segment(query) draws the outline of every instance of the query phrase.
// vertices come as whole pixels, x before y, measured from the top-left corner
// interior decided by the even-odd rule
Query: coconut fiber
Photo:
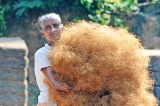
[[[154,83],[150,76],[149,72],[147,69],[150,59],[139,51],[144,49],[139,40],[134,35],[130,33],[126,30],[121,28],[115,28],[91,22],[89,22],[82,20],[84,21],[72,22],[67,24],[64,28],[61,37],[50,52],[48,56],[52,66],[53,70],[56,70],[55,75],[57,79],[61,82],[66,83],[73,86],[73,90],[69,93],[55,91],[47,81],[46,81],[49,88],[50,99],[54,101],[59,106],[157,106],[157,100],[152,92]]]

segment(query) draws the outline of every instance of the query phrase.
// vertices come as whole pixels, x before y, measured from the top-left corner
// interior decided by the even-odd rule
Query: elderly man
[[[73,89],[70,86],[62,84],[56,80],[54,76],[54,72],[51,68],[51,65],[47,57],[48,55],[49,50],[51,50],[54,44],[60,37],[62,30],[63,26],[61,23],[61,19],[59,15],[54,13],[50,13],[39,17],[37,22],[36,25],[37,29],[38,29],[42,36],[43,37],[45,38],[47,42],[44,47],[41,48],[36,51],[35,56],[35,74],[37,83],[40,91],[40,95],[38,97],[38,106],[56,106],[56,104],[51,101],[49,101],[48,96],[49,98],[48,91],[48,87],[43,81],[45,77],[48,80],[55,90],[63,92],[69,92]]]

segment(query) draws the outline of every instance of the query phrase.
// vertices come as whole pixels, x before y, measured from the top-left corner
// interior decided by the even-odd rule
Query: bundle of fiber
[[[135,36],[124,29],[120,28],[114,28],[107,26],[100,25],[96,23],[83,21],[69,23],[65,26],[63,32],[59,41],[54,45],[53,50],[49,54],[49,59],[53,68],[56,72],[55,77],[60,81],[74,86],[73,91],[69,93],[67,93],[56,91],[48,83],[49,89],[50,99],[57,103],[58,106],[157,106],[157,100],[152,92],[153,88],[153,81],[151,78],[147,69],[150,58],[144,55],[139,51],[144,49],[139,40]]]

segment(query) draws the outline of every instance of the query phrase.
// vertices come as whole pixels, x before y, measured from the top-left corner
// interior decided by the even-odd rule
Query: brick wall
[[[158,56],[152,56],[151,59],[151,65],[149,66],[149,70],[153,71],[152,72],[153,79],[155,80],[154,89],[154,93],[158,100],[160,101],[160,55]],[[158,105],[160,106],[160,104]]]
[[[144,54],[150,57],[151,59],[150,64],[148,68],[151,73],[151,75],[155,82],[154,85],[154,93],[158,100],[160,101],[160,50],[146,50],[145,49]],[[160,104],[158,105],[160,106]]]
[[[28,89],[27,75],[28,59],[27,57],[28,51],[27,47],[25,43],[21,38],[17,37],[8,38],[2,37],[4,38],[0,38],[0,106],[27,106],[28,94],[27,87]]]

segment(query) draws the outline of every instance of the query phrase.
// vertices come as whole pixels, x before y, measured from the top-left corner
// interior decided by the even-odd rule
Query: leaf
[[[22,15],[26,10],[26,8],[20,8],[16,13],[17,16],[22,16]]]
[[[93,16],[90,14],[87,16],[91,19],[93,19]]]
[[[13,9],[15,10],[19,8],[24,7],[27,3],[27,1],[20,1],[20,2],[13,5]]]
[[[32,9],[32,8],[36,7],[40,7],[42,4],[42,2],[40,1],[31,1],[27,3],[26,6],[27,7]]]
[[[0,14],[0,20],[4,20],[4,18],[3,14]]]
[[[81,4],[84,4],[84,0],[80,0]]]
[[[159,0],[152,0],[152,3],[155,3]]]
[[[81,20],[83,19],[81,17],[77,17],[72,20],[76,21]]]
[[[98,14],[101,14],[101,11],[100,10],[96,10],[97,15]]]
[[[0,31],[0,37],[4,36],[3,35],[2,31],[1,33]]]
[[[33,0],[29,1],[20,1],[20,2],[13,5],[13,9],[15,10],[21,8],[31,8],[31,9],[35,7],[39,7],[43,5],[43,2],[38,0]]]
[[[110,17],[108,14],[104,13],[102,16],[102,18],[106,19]]]

